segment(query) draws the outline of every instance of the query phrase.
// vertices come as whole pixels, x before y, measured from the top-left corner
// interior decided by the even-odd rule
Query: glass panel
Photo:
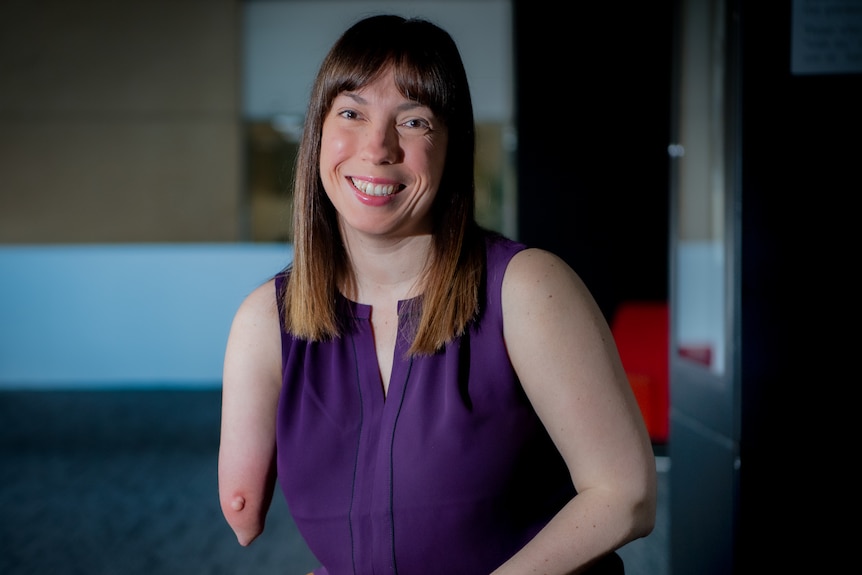
[[[276,118],[272,121],[248,121],[245,128],[246,145],[248,209],[247,216],[249,227],[247,235],[252,242],[274,242],[289,241],[292,237],[292,196],[293,168],[297,152],[301,127],[300,120],[294,122],[284,118]]]
[[[681,51],[679,109],[679,144],[672,146],[670,152],[677,157],[677,212],[676,273],[674,279],[676,306],[673,318],[676,334],[677,354],[707,367],[718,374],[724,372],[725,336],[725,225],[724,91],[724,6],[722,0],[683,1],[682,47]]]

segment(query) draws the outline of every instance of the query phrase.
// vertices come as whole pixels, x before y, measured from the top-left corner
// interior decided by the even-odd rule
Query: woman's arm
[[[275,426],[276,410],[281,381],[281,344],[278,314],[273,281],[269,281],[252,292],[243,302],[235,315],[230,331],[224,360],[221,431],[218,466],[219,497],[222,512],[241,545],[247,546],[263,531],[266,517],[272,498],[276,477]]]
[[[561,258],[543,250],[527,249],[514,257],[507,270],[503,286],[504,333],[511,361],[530,400],[566,462],[578,493],[532,541],[493,574],[537,573],[554,574],[580,573],[597,559],[634,539],[648,535],[654,527],[657,492],[655,461],[646,427],[622,366],[612,334],[598,306],[577,274]]]

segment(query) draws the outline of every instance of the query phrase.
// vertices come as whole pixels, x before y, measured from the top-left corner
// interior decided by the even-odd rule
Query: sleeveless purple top
[[[290,511],[310,549],[322,564],[316,575],[376,574],[483,575],[491,572],[529,541],[575,493],[568,471],[524,393],[509,360],[503,338],[501,284],[509,260],[526,246],[494,235],[488,239],[486,276],[480,316],[465,334],[434,355],[402,360],[410,341],[398,336],[388,395],[383,394],[369,318],[371,307],[339,298],[344,333],[336,340],[313,343],[282,333],[283,383],[277,414],[278,479]],[[277,277],[277,294],[286,278],[283,273]]]

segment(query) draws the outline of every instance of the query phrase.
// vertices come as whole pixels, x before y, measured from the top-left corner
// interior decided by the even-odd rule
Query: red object
[[[618,305],[611,324],[612,332],[625,370],[644,418],[651,440],[655,443],[666,443],[668,438],[669,376],[669,314],[667,302],[639,301],[629,301]]]
[[[685,357],[702,365],[709,367],[712,363],[712,348],[707,344],[698,346],[694,345],[680,345],[678,348],[679,355]]]

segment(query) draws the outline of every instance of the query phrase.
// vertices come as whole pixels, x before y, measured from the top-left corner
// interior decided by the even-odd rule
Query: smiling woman
[[[656,510],[656,467],[647,431],[602,312],[576,273],[556,255],[515,241],[479,225],[475,218],[475,129],[469,84],[457,45],[446,31],[426,19],[379,14],[358,20],[339,37],[323,61],[313,85],[296,164],[293,260],[287,269],[277,269],[244,300],[235,314],[225,352],[218,491],[224,516],[243,547],[260,537],[278,485],[302,535],[321,564],[316,575],[354,572],[515,574],[533,570],[614,575],[624,572],[617,549],[652,532]]]

